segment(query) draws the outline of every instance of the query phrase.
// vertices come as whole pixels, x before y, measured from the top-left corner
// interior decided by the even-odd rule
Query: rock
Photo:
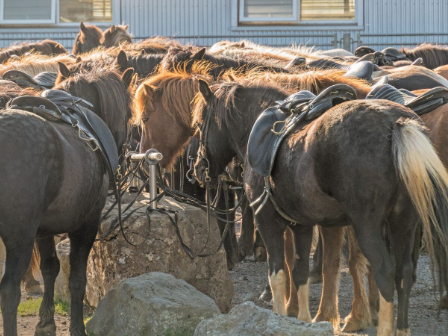
[[[108,291],[121,280],[152,272],[161,272],[171,274],[177,278],[184,280],[214,300],[222,312],[228,312],[231,307],[231,302],[234,295],[234,289],[227,268],[225,251],[223,247],[211,257],[190,259],[182,248],[172,223],[166,215],[156,212],[150,215],[151,222],[150,226],[145,212],[149,202],[149,194],[143,194],[129,210],[134,212],[124,223],[126,237],[137,246],[129,245],[117,229],[114,237],[108,237],[108,241],[96,241],[90,254],[87,270],[87,282],[86,297],[90,305],[96,306]],[[189,246],[195,253],[207,253],[215,251],[220,241],[220,232],[216,222],[212,218],[210,230],[207,224],[205,211],[193,206],[179,203],[165,196],[159,204],[164,208],[175,211],[177,215],[179,230],[185,244]],[[117,213],[115,209],[109,217],[101,224],[101,230],[106,233]],[[113,202],[113,198],[109,198],[105,207],[106,211]],[[126,201],[122,208],[126,208]]]
[[[212,299],[200,292],[184,281],[177,279],[172,275],[154,272],[122,281],[107,293],[105,297],[101,300],[92,319],[86,325],[87,333],[99,336],[150,335],[192,335],[198,323],[204,319],[213,317],[220,314],[220,310]]]
[[[60,264],[60,271],[55,281],[55,293],[58,298],[66,302],[70,302],[69,280],[70,266],[69,260],[70,248],[70,243],[69,239],[65,239],[60,242],[56,245],[56,251]]]
[[[327,336],[334,335],[333,326],[328,322],[308,323],[300,321],[295,318],[278,315],[271,311],[257,306],[251,302],[245,302],[235,307],[226,315],[220,315],[213,318],[202,321],[197,327],[193,336],[225,336],[229,335],[248,336],[314,336]]]

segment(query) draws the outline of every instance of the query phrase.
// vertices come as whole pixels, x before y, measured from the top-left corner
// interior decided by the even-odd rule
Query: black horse
[[[398,308],[397,335],[409,335],[408,310],[411,287],[415,281],[416,260],[413,254],[415,233],[422,221],[425,243],[431,257],[438,264],[439,276],[445,277],[447,273],[448,204],[447,199],[448,174],[428,139],[422,122],[411,110],[384,100],[344,102],[332,108],[315,120],[301,122],[287,137],[280,146],[274,166],[268,181],[271,186],[271,196],[262,209],[255,217],[258,228],[267,248],[270,274],[270,284],[273,292],[275,313],[285,314],[284,231],[289,225],[294,235],[295,256],[293,272],[293,280],[298,289],[299,319],[311,322],[308,306],[308,289],[309,257],[313,228],[316,223],[324,227],[337,227],[343,225],[353,225],[360,248],[372,267],[380,293],[380,307],[378,335],[394,335],[393,302],[394,286],[398,293]],[[227,83],[219,84],[211,88],[202,80],[200,86],[203,98],[195,106],[193,123],[207,128],[205,147],[200,148],[199,154],[206,155],[209,165],[199,158],[195,167],[198,178],[203,177],[204,168],[208,167],[213,180],[235,155],[246,161],[249,133],[261,111],[288,97],[280,88],[267,85]],[[252,202],[262,194],[266,185],[263,177],[255,173],[250,165],[246,164],[244,180],[247,195]],[[295,226],[286,218],[294,218]],[[389,240],[383,239],[386,231]]]
[[[67,232],[71,243],[70,259],[71,335],[86,336],[83,319],[83,300],[85,292],[87,260],[98,230],[102,210],[105,204],[109,185],[109,175],[105,169],[101,157],[87,146],[73,127],[64,123],[50,122],[32,113],[19,110],[7,109],[0,112],[0,156],[2,160],[0,172],[4,177],[0,183],[0,236],[5,244],[7,252],[6,269],[0,285],[1,305],[5,336],[17,336],[17,308],[20,301],[20,282],[28,267],[35,239],[38,245],[41,258],[41,269],[44,281],[45,291],[40,310],[40,320],[36,329],[36,335],[57,335],[54,319],[54,281],[59,272],[59,262],[55,252],[54,235]],[[88,73],[77,75],[75,79],[69,78],[57,87],[94,104],[93,111],[107,124],[113,135],[119,152],[126,139],[127,123],[131,114],[130,107],[131,97],[125,82],[129,84],[133,71],[129,70],[121,77],[113,72],[95,69]]]

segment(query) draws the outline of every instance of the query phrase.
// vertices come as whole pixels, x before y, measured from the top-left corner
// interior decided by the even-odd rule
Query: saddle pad
[[[285,101],[277,102],[278,105],[266,109],[257,119],[251,131],[249,138],[247,152],[248,161],[254,171],[258,174],[266,177],[270,175],[274,164],[277,151],[283,140],[295,127],[301,121],[315,119],[322,115],[327,110],[336,105],[345,101],[356,99],[356,91],[348,85],[340,84],[329,87],[317,96],[308,91],[304,90],[289,96]]]
[[[403,105],[411,109],[419,115],[421,115],[432,111],[442,105],[448,103],[448,89],[444,87],[436,87],[418,96],[408,90],[402,89],[398,89],[388,84],[378,85],[366,96],[366,99],[386,99]]]

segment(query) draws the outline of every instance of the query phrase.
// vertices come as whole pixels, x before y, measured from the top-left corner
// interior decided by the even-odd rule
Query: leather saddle
[[[355,62],[344,75],[346,77],[364,79],[370,82],[373,82],[372,75],[374,71],[376,71],[380,70],[379,67],[370,61],[361,61],[359,62]]]
[[[32,77],[28,74],[22,71],[14,69],[6,71],[3,75],[3,79],[12,81],[22,87],[32,87],[41,90],[49,89],[53,87],[55,83],[58,74],[53,72],[42,72],[34,77]]]
[[[273,167],[277,151],[282,141],[295,127],[300,121],[316,119],[332,107],[343,102],[356,99],[356,91],[351,87],[344,84],[336,84],[324,90],[317,96],[307,90],[303,90],[290,96],[283,101],[279,101],[276,105],[265,110],[257,119],[253,127],[249,137],[247,153],[248,153],[248,161],[254,171],[258,174],[265,177],[270,175]]]
[[[8,108],[23,110],[34,113],[51,122],[61,122],[69,124],[78,129],[78,133],[80,138],[85,141],[92,150],[100,152],[106,166],[114,174],[118,167],[118,153],[115,141],[110,130],[102,119],[89,109],[93,106],[88,102],[80,98],[75,97],[64,91],[58,90],[44,90],[40,96],[22,96],[15,98],[8,103]]]
[[[372,48],[367,46],[363,46],[359,47],[355,50],[354,55],[358,57],[362,57],[368,54],[371,54],[375,52],[376,51]]]
[[[444,87],[438,87],[431,89],[419,96],[405,89],[398,89],[388,84],[384,84],[377,83],[365,98],[368,99],[385,99],[405,106],[411,109],[416,113],[420,115],[430,112],[444,104],[448,103],[448,89]]]

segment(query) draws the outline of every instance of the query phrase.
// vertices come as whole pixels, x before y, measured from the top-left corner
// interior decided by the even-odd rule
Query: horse
[[[72,50],[72,54],[81,54],[92,50],[97,48],[103,44],[104,40],[104,35],[101,29],[93,25],[87,25],[82,22],[80,24],[80,30],[75,39],[74,44]]]
[[[103,32],[104,40],[103,44],[105,48],[108,48],[132,43],[132,36],[128,33],[127,28],[128,30],[129,25],[112,25],[107,29]]]
[[[434,68],[434,72],[440,76],[448,80],[448,65],[444,65],[439,67],[435,69]]]
[[[16,70],[20,70],[28,74],[33,77],[42,72],[58,72],[58,61],[68,65],[74,64],[76,60],[72,57],[68,55],[49,56],[45,55],[31,54],[21,56],[20,58],[9,59],[6,63],[0,65],[0,76],[2,76],[5,72],[13,69]]]
[[[13,171],[20,170],[20,179],[4,179],[0,184],[0,216],[1,220],[0,235],[7,250],[6,270],[0,285],[1,305],[5,336],[17,336],[17,308],[20,301],[20,282],[28,267],[35,239],[39,248],[45,291],[39,314],[40,320],[36,329],[36,335],[57,335],[54,319],[54,281],[60,271],[53,236],[60,233],[68,233],[71,244],[70,259],[71,335],[86,336],[83,319],[83,300],[85,292],[87,259],[97,233],[109,186],[109,173],[105,171],[102,159],[81,140],[71,126],[61,123],[51,123],[32,113],[7,108],[0,115],[0,140],[2,144],[0,152],[5,162],[0,169],[1,173],[11,175]],[[118,151],[126,140],[127,122],[131,114],[131,96],[125,84],[132,75],[132,70],[125,72],[122,77],[113,72],[98,69],[87,73],[82,73],[59,84],[56,89],[64,90],[93,104],[93,112],[100,116],[112,132]]]
[[[204,48],[197,51],[185,48],[170,48],[168,52],[160,64],[160,68],[168,70],[172,70],[179,66],[184,67],[188,70],[192,67],[195,62],[200,61],[205,61],[214,65],[210,69],[210,73],[215,79],[219,77],[228,69],[238,69],[242,73],[248,72],[255,68],[261,71],[272,71],[282,73],[288,73],[289,71],[279,67],[269,65],[268,63],[261,62],[249,61],[242,59],[237,60],[221,56],[216,56],[206,53],[206,49]]]
[[[151,148],[157,148],[164,156],[160,163],[161,167],[171,171],[178,157],[185,153],[187,144],[194,133],[190,125],[191,121],[190,111],[192,110],[192,101],[198,91],[198,79],[211,81],[213,77],[209,76],[209,64],[202,62],[195,62],[188,73],[184,68],[173,71],[162,70],[155,75],[143,81],[136,91],[135,96],[132,122],[141,126],[142,134],[140,147],[143,152]],[[226,251],[228,268],[232,269],[241,258],[238,251],[238,244],[233,224],[231,224],[223,243]],[[224,198],[221,196],[217,206],[223,210],[225,206]],[[220,232],[224,232],[225,226],[224,222],[218,221]],[[234,197],[230,197],[231,207],[234,201]]]
[[[426,43],[416,47],[412,49],[407,48],[403,48],[401,51],[409,60],[414,61],[418,59],[418,58],[422,58],[425,66],[430,69],[434,69],[441,66],[448,64],[448,49],[446,46],[434,45]]]
[[[338,104],[316,119],[304,122],[300,128],[295,128],[280,146],[269,182],[271,186],[271,201],[266,202],[263,208],[255,215],[258,228],[267,248],[270,273],[269,277],[274,299],[274,312],[285,314],[285,283],[283,233],[288,226],[293,232],[295,252],[293,279],[298,290],[299,312],[298,319],[311,322],[308,306],[308,261],[314,224],[336,228],[342,224],[353,225],[360,248],[372,267],[380,295],[380,316],[377,335],[393,335],[393,295],[396,281],[399,300],[398,307],[397,335],[409,335],[407,311],[415,270],[413,251],[415,231],[421,221],[430,257],[437,263],[439,276],[446,276],[448,251],[446,222],[448,174],[427,137],[422,123],[412,111],[400,105],[381,100],[371,101],[356,100]],[[287,94],[278,87],[267,85],[232,83],[220,83],[211,87],[204,81],[199,81],[201,96],[195,104],[192,123],[202,130],[207,127],[206,147],[201,146],[195,168],[197,178],[201,180],[206,166],[213,182],[230,159],[236,155],[246,162],[248,136],[261,110],[287,98]],[[246,164],[244,180],[247,195],[251,203],[262,194],[267,183]],[[383,240],[383,228],[388,232],[389,244]],[[289,218],[295,218],[293,226]],[[277,210],[281,206],[282,216]],[[393,250],[389,255],[388,246]],[[210,162],[205,164],[204,157]]]
[[[52,55],[67,54],[67,50],[59,43],[51,40],[45,40],[41,42],[31,43],[25,43],[18,45],[9,47],[1,50],[0,53],[0,63],[4,63],[8,60],[14,55],[17,56],[21,56],[24,54],[32,52],[36,53],[40,53],[42,55]]]
[[[127,55],[125,51],[121,50],[116,59],[115,64],[116,68],[120,71],[124,71],[129,68],[133,68],[138,75],[142,78],[145,78],[152,74],[156,72],[161,61],[163,60],[164,56],[163,54],[149,54],[131,55]]]

